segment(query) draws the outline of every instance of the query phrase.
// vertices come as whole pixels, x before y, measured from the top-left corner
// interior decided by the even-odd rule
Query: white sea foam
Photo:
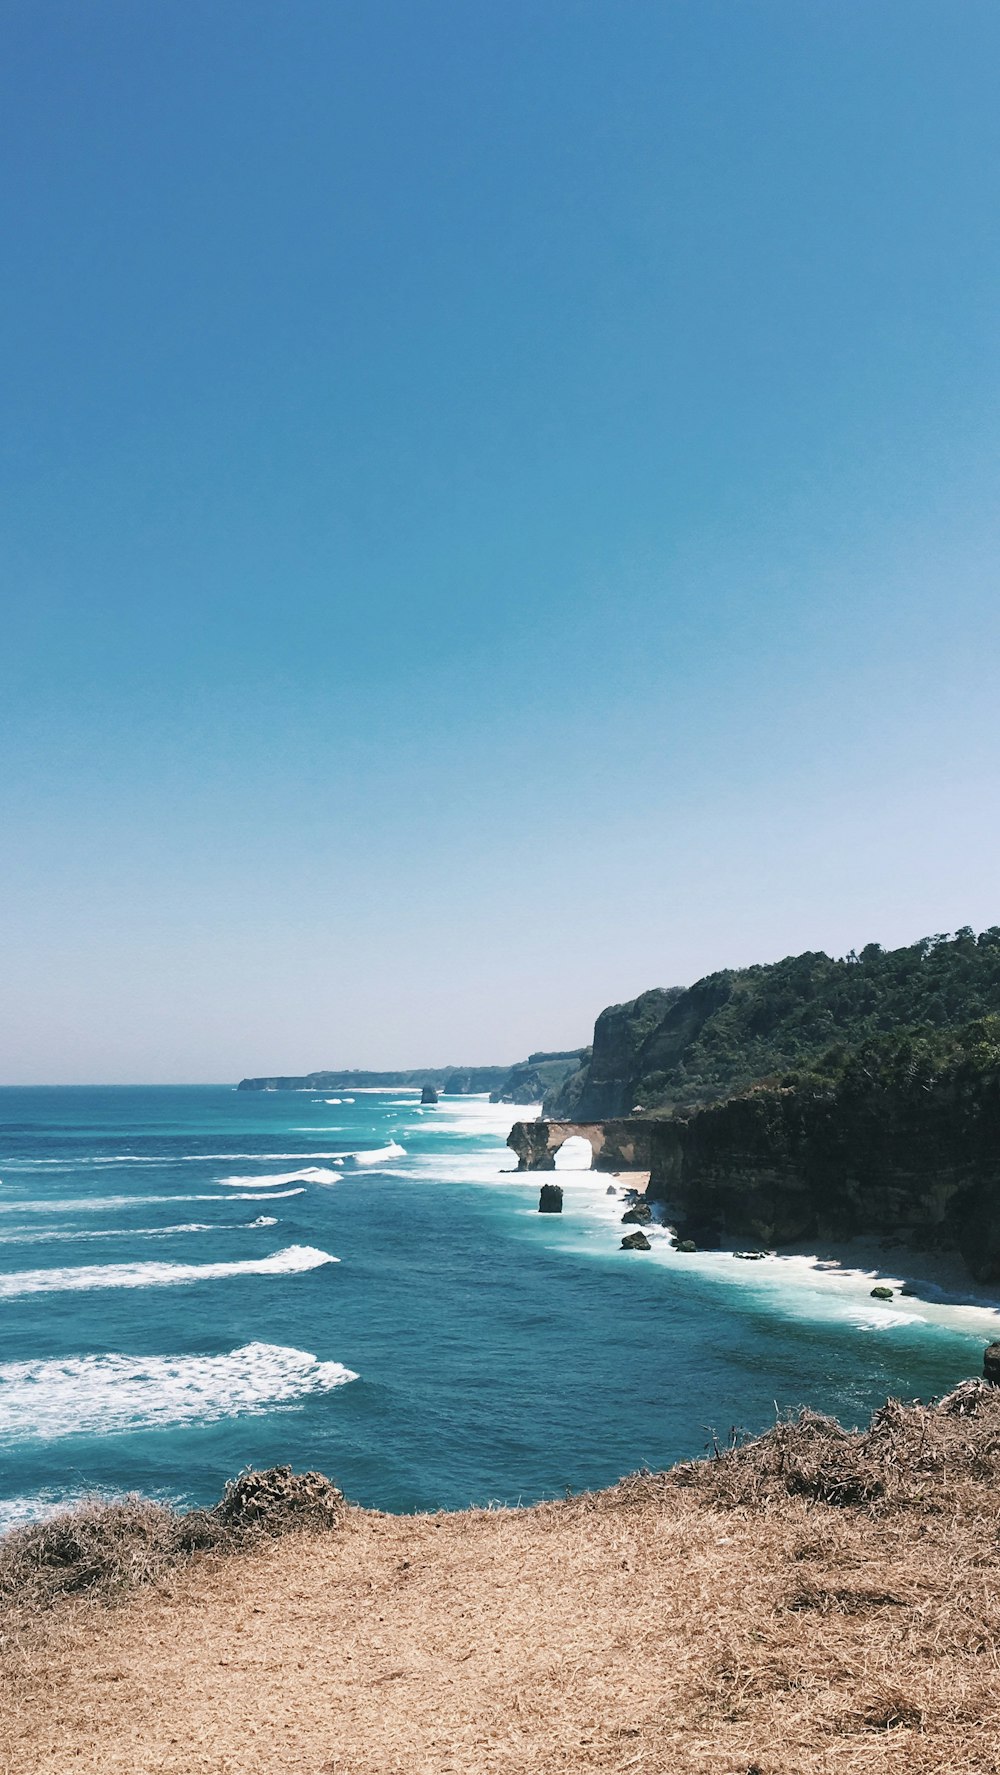
[[[225,1197],[214,1194],[179,1194],[171,1196],[159,1195],[63,1198],[46,1201],[20,1201],[0,1204],[0,1213],[33,1213],[110,1211],[136,1207],[193,1202],[216,1202],[236,1200],[254,1201],[287,1199],[306,1193],[303,1187],[267,1192],[261,1190]]]
[[[54,1229],[36,1230],[19,1227],[0,1232],[0,1244],[17,1244],[66,1241],[101,1240],[112,1238],[154,1238],[175,1235],[231,1230],[231,1224],[185,1223],[173,1225],[154,1227],[91,1229],[82,1230],[63,1226]]]
[[[325,1252],[309,1246],[290,1246],[263,1259],[197,1264],[150,1262],[85,1266],[14,1272],[0,1276],[0,1299],[40,1293],[117,1288],[141,1288],[193,1283],[239,1276],[262,1276],[303,1272],[340,1260]]]
[[[13,1529],[50,1516],[57,1511],[66,1509],[81,1501],[85,1493],[80,1490],[61,1490],[54,1488],[46,1488],[35,1493],[0,1499],[0,1535],[6,1534]]]
[[[391,1139],[384,1147],[358,1151],[341,1155],[335,1162],[358,1166],[375,1165],[385,1160],[405,1156],[405,1148]]]
[[[0,1232],[0,1244],[24,1244],[48,1242],[72,1242],[118,1238],[158,1238],[176,1235],[222,1232],[277,1225],[277,1219],[272,1216],[260,1216],[249,1222],[185,1223],[152,1227],[116,1227],[97,1229],[82,1229],[66,1226],[38,1230],[22,1226]],[[226,1200],[261,1199],[255,1196],[250,1198],[234,1197]]]
[[[330,1099],[321,1100],[328,1106],[334,1106],[341,1105],[344,1100],[340,1098],[332,1098]]]
[[[285,1185],[297,1182],[305,1184],[327,1184],[336,1182],[339,1176],[337,1172],[319,1167],[309,1167],[286,1173],[260,1176],[242,1175],[221,1178],[216,1181],[222,1186],[248,1188],[256,1190],[265,1188],[269,1185]]]
[[[244,1161],[250,1160],[260,1163],[294,1160],[330,1159],[339,1155],[327,1150],[316,1152],[223,1152],[184,1154],[96,1156],[82,1155],[73,1158],[8,1160],[5,1166],[7,1170],[33,1170],[37,1168],[53,1168],[72,1171],[85,1166],[100,1167],[119,1164],[168,1166],[177,1163],[204,1163]],[[318,1131],[330,1132],[329,1127]]]
[[[253,1342],[226,1354],[212,1356],[140,1357],[118,1354],[0,1364],[0,1440],[11,1443],[33,1438],[50,1439],[75,1434],[104,1434],[178,1424],[212,1422],[220,1418],[262,1412],[332,1390],[358,1377],[339,1362],[317,1360],[316,1355],[291,1347]],[[16,1509],[21,1500],[8,1500],[6,1510]]]

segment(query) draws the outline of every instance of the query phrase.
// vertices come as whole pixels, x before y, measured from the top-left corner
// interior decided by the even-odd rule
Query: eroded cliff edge
[[[899,1239],[918,1249],[958,1252],[977,1281],[1000,1281],[1000,1018],[987,1018],[957,1031],[921,1036],[883,1037],[847,1056],[835,1078],[804,1077],[769,1083],[721,1103],[683,1114],[588,1121],[554,1120],[516,1124],[508,1139],[522,1169],[549,1169],[565,1139],[576,1133],[590,1140],[598,1169],[649,1169],[646,1199],[659,1204],[680,1235],[704,1245],[775,1245],[869,1234]]]

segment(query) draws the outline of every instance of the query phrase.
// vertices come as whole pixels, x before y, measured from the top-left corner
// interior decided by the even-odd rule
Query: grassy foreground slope
[[[198,1553],[113,1611],[83,1600],[6,1620],[0,1700],[0,1768],[8,1775],[266,1775],[565,1775],[582,1770],[637,1775],[827,1775],[954,1771],[988,1775],[1000,1769],[1000,1575],[997,1562],[1000,1390],[968,1382],[937,1407],[887,1405],[860,1436],[809,1415],[719,1459],[624,1481],[610,1491],[537,1507],[405,1519],[350,1508],[332,1532],[298,1532],[243,1554]]]

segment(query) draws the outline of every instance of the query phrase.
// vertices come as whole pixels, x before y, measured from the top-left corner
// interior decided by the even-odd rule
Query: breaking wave
[[[282,1174],[261,1176],[241,1175],[221,1178],[217,1180],[220,1185],[255,1189],[262,1189],[269,1185],[285,1185],[296,1182],[315,1184],[327,1184],[337,1182],[339,1173],[320,1167],[309,1167]]]
[[[226,1232],[274,1225],[278,1223],[274,1216],[260,1216],[251,1222],[185,1223],[154,1227],[87,1229],[61,1227],[38,1230],[25,1227],[17,1227],[0,1232],[0,1244],[25,1244],[47,1242],[73,1242],[87,1240],[104,1240],[114,1238],[155,1238],[186,1234]]]
[[[14,1272],[0,1276],[0,1299],[42,1293],[117,1288],[141,1288],[193,1283],[237,1276],[264,1276],[304,1272],[340,1260],[325,1252],[309,1246],[290,1246],[263,1259],[197,1264],[150,1262],[84,1266]]]
[[[226,1200],[240,1200],[253,1201],[286,1199],[306,1193],[303,1187],[267,1192],[256,1190],[251,1193],[224,1198],[214,1194],[196,1194],[125,1196],[94,1198],[65,1198],[43,1202],[39,1201],[0,1203],[0,1213],[38,1213],[108,1211],[139,1206],[199,1202],[220,1202]]]
[[[292,1347],[255,1342],[218,1356],[136,1357],[120,1354],[0,1364],[0,1440],[9,1443],[38,1438],[46,1440],[74,1434],[103,1434],[187,1423],[206,1423],[225,1417],[259,1413],[337,1388],[358,1377],[346,1367]]]

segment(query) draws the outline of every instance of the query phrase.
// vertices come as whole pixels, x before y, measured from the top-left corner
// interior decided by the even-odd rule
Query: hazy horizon
[[[983,1],[801,7],[798,1],[504,4],[388,0],[377,9],[218,0],[202,9],[16,0],[5,8],[0,212],[10,249],[3,291],[1,731],[3,1084],[234,1082],[244,1075],[498,1062],[587,1042],[602,1007],[721,968],[998,923],[997,765],[1000,115],[995,98],[1000,12]]]

